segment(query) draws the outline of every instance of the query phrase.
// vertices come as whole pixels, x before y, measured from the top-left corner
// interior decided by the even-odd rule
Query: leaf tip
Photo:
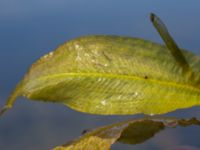
[[[12,93],[7,100],[5,105],[4,105],[2,109],[0,109],[0,117],[6,112],[10,109],[11,109],[18,96],[22,95],[21,94],[22,84],[20,84],[22,83],[18,84],[14,91]]]
[[[5,105],[0,111],[0,116],[1,116],[8,110],[13,106],[7,105]]]
[[[150,18],[151,22],[154,22],[155,18],[156,15],[154,13],[150,13]]]

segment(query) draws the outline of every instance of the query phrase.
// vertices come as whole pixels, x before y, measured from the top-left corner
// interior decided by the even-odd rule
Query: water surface
[[[46,53],[54,49],[59,45],[66,41],[83,35],[104,34],[120,35],[138,37],[161,43],[162,41],[148,19],[150,12],[154,12],[162,18],[168,27],[171,34],[176,40],[180,47],[187,49],[195,53],[200,54],[200,36],[199,32],[200,28],[200,22],[199,18],[200,10],[200,1],[189,1],[185,0],[179,1],[167,0],[169,1],[149,0],[138,0],[134,1],[130,0],[123,1],[109,0],[83,0],[85,1],[77,0],[62,0],[58,1],[50,0],[37,0],[33,1],[19,0],[0,0],[0,71],[0,107],[4,104],[5,100],[18,81],[22,78],[27,69],[33,62]],[[77,112],[59,104],[55,104],[30,101],[23,98],[19,98],[13,108],[5,115],[0,120],[0,149],[7,150],[45,150],[66,142],[66,141],[79,136],[84,129],[93,128],[126,119],[142,117],[142,115],[126,116],[106,116],[90,115]],[[169,129],[157,135],[143,144],[132,146],[128,145],[116,144],[112,149],[135,149],[141,150],[146,149],[150,150],[163,149],[167,149],[176,145],[192,145],[200,148],[200,131],[199,127],[192,126],[184,129],[180,127],[175,130]],[[170,116],[187,118],[193,116],[200,118],[200,108],[196,107],[187,110],[180,110],[164,115]]]

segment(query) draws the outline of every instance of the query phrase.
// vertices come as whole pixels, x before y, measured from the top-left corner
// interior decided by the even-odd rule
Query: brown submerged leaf
[[[175,127],[180,126],[184,127],[192,125],[200,125],[200,120],[194,118],[186,120],[185,119],[165,118],[151,117],[146,118],[126,121],[125,121],[102,127],[98,128],[97,129],[85,134],[79,138],[66,144],[65,145],[54,148],[54,150],[91,150],[89,149],[96,150],[109,150],[112,144],[113,144],[118,141],[123,143],[130,144],[137,144],[142,143],[147,140],[154,136],[154,135],[160,131],[165,129],[167,127]]]

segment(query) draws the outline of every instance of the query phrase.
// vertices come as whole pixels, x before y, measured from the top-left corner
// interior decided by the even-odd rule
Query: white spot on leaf
[[[45,59],[51,57],[52,57],[54,52],[51,52],[47,54],[42,57],[45,58]]]
[[[138,96],[138,92],[135,92],[134,95],[136,98]]]
[[[51,52],[50,51],[49,56],[53,56],[53,52]]]
[[[122,95],[119,95],[117,98],[119,101],[122,97]]]
[[[77,45],[76,43],[75,48],[78,49],[79,47],[78,43]]]
[[[106,104],[106,100],[102,100],[104,101],[101,101],[101,104],[105,106]]]
[[[45,54],[43,58],[47,58],[48,57],[47,53],[46,56]]]
[[[98,78],[98,82],[101,82],[102,80],[102,78]]]
[[[150,116],[154,116],[153,112],[152,114],[151,112]]]
[[[88,57],[91,56],[87,53],[85,53],[84,56]]]

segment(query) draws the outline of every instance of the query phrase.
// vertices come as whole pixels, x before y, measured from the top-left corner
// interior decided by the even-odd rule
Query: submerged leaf
[[[140,113],[149,114],[160,114],[184,108],[200,105],[200,57],[184,50],[178,50],[179,56],[186,60],[178,63],[179,59],[171,54],[169,50],[165,46],[145,40],[136,38],[117,36],[109,36],[99,35],[97,36],[87,36],[78,38],[67,42],[59,47],[54,51],[44,56],[31,66],[28,72],[9,98],[6,105],[0,114],[12,107],[15,100],[18,96],[23,96],[33,100],[40,100],[48,102],[55,102],[64,104],[78,111],[95,114],[136,114]],[[186,62],[192,73],[189,77],[184,75],[188,70],[179,66]]]
[[[142,119],[125,121],[99,128],[88,133],[87,133],[81,137],[65,145],[56,147],[54,150],[80,150],[78,149],[85,150],[91,149],[96,150],[109,150],[112,144],[113,144],[118,141],[119,142],[130,144],[137,144],[142,143],[147,140],[154,136],[157,133],[162,130],[166,127],[169,127],[167,123],[177,123],[172,126],[173,127],[180,126],[199,125],[200,127],[200,121],[194,118],[189,120],[164,118],[148,117],[150,118]]]
[[[142,143],[148,139],[154,136],[154,134],[158,132],[163,129],[164,129],[164,124],[161,122],[159,122],[151,120],[144,120],[140,121],[137,121],[129,123],[129,125],[125,128],[121,134],[120,138],[117,140],[123,143],[130,144],[137,144]]]
[[[153,24],[157,30],[161,37],[165,43],[167,47],[170,51],[173,56],[177,61],[178,65],[180,65],[180,68],[181,66],[184,72],[188,72],[192,71],[189,69],[191,69],[184,56],[180,50],[178,46],[170,35],[165,25],[164,24],[155,14],[151,13],[150,16],[150,18]]]

